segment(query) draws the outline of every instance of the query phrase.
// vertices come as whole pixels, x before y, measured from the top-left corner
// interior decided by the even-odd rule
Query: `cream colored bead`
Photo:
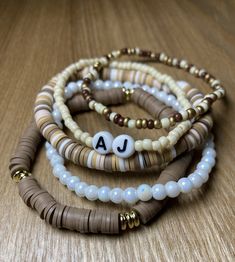
[[[166,129],[170,127],[170,120],[168,118],[165,118],[161,119],[161,121],[162,127]]]
[[[137,140],[136,142],[135,140],[135,150],[139,152],[143,151],[143,142],[141,140]]]
[[[86,146],[90,147],[91,149],[92,147],[92,137],[90,136],[86,138],[85,142]]]
[[[168,139],[169,138],[167,138],[163,136],[159,138],[159,142],[160,142],[163,148],[165,148],[169,146],[170,144],[170,143]]]
[[[90,135],[88,132],[83,132],[80,137],[80,139],[84,144],[86,140]]]
[[[110,119],[113,123],[113,120],[115,116],[117,113],[116,112],[112,112],[110,115]]]
[[[153,150],[152,144],[152,140],[150,139],[144,139],[143,142],[143,149],[149,151]]]
[[[136,121],[132,119],[128,121],[128,128],[135,128],[136,124]]]
[[[94,111],[95,105],[96,102],[93,100],[89,102],[89,107],[92,111],[93,109]]]
[[[153,141],[152,146],[154,151],[161,152],[162,150],[162,146],[160,142],[158,141]]]
[[[74,137],[78,140],[80,140],[80,138],[83,132],[79,129],[77,129],[74,134]]]

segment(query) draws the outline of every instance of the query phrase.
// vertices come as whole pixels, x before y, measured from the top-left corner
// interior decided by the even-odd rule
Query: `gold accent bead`
[[[102,67],[102,64],[100,62],[96,62],[93,67],[95,70],[100,71]]]
[[[154,128],[156,129],[160,129],[162,127],[161,122],[160,120],[154,120]]]
[[[140,224],[140,220],[138,215],[133,209],[132,211],[123,213],[120,213],[119,219],[121,228],[121,230],[131,229],[135,227],[138,227]]]
[[[199,114],[203,114],[204,112],[204,111],[203,107],[199,106],[196,106],[197,110],[198,110]]]
[[[147,120],[146,119],[142,119],[142,128],[147,128]]]
[[[124,119],[123,123],[125,127],[128,127],[128,123],[130,119],[131,118],[128,117],[124,118]]]
[[[170,126],[174,126],[175,124],[175,120],[173,116],[172,115],[169,119],[170,123]]]
[[[168,64],[166,65],[172,65],[172,59],[170,58],[168,58],[166,63]]]
[[[138,129],[142,128],[142,119],[137,119],[136,122],[136,126]]]
[[[194,75],[195,74],[197,76],[199,76],[199,69],[195,69]]]
[[[191,119],[196,116],[196,111],[192,108],[190,108],[186,110],[187,114],[188,114],[188,118]]]
[[[29,171],[23,170],[19,170],[15,172],[12,177],[13,181],[17,182],[17,183],[21,180],[26,177],[31,176],[31,173],[27,172]]]

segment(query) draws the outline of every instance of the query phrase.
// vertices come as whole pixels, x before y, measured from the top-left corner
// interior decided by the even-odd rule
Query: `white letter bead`
[[[106,154],[110,152],[111,152],[113,140],[113,136],[109,132],[105,131],[101,131],[101,132],[96,133],[92,140],[92,145],[95,151],[101,154]]]
[[[123,134],[116,137],[113,141],[112,147],[114,154],[121,158],[127,158],[129,157],[135,152],[134,141],[132,137],[128,135]]]

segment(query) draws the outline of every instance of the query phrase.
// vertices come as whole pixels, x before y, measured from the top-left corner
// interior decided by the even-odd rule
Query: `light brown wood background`
[[[1,175],[0,190],[0,261],[155,261],[235,261],[234,252],[234,199],[235,145],[234,137],[235,127],[235,82],[234,78],[235,66],[235,1],[156,1],[152,0],[142,1],[64,1],[60,0],[48,1],[18,1],[0,0],[0,7],[0,147],[0,171]],[[32,110],[35,97],[41,86],[52,76],[69,64],[81,58],[99,56],[111,50],[126,46],[137,46],[165,52],[176,57],[183,57],[190,61],[207,69],[222,81],[227,91],[227,99],[223,102],[219,102],[214,105],[215,130],[218,153],[218,163],[211,176],[209,183],[199,190],[185,196],[181,196],[175,201],[150,225],[120,236],[86,235],[60,230],[53,229],[38,217],[35,212],[26,207],[18,195],[17,186],[11,181],[8,170],[8,162],[20,136],[32,117]],[[53,177],[43,149],[41,149],[33,173],[46,188],[61,202],[76,206],[94,207],[103,205],[78,199],[73,193],[69,192]],[[72,165],[71,169],[85,180],[99,184],[106,183],[110,185],[136,185],[145,181],[153,183],[155,174],[143,177],[119,175],[115,178],[101,172],[90,171]],[[92,132],[98,129],[109,128],[115,133],[120,133],[122,129],[116,129],[100,118],[97,124],[93,112],[77,117],[83,127]],[[167,69],[177,79],[186,79],[202,90],[209,91],[200,81],[187,77],[185,73]],[[132,117],[137,115],[137,109],[131,105],[127,107]],[[126,106],[119,109],[123,114],[127,111]],[[118,208],[111,204],[106,208]]]

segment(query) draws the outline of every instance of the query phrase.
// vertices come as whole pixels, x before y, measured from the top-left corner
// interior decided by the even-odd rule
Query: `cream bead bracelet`
[[[170,131],[167,137],[163,136],[158,139],[160,140],[152,141],[150,139],[146,139],[143,141],[139,140],[134,143],[134,149],[139,152],[144,150],[162,152],[166,148],[172,148],[184,133],[190,129],[191,125],[191,121],[184,121],[177,126],[174,130]],[[77,140],[83,143],[90,148],[94,146],[93,139],[91,135],[87,132],[83,132],[76,122],[72,118],[67,107],[64,102],[65,102],[65,98],[59,94],[62,92],[63,85],[55,85],[55,92],[54,97],[58,108],[64,120],[65,124],[72,132]],[[68,68],[63,71],[59,77],[58,81],[60,84],[63,77],[64,84],[71,75]],[[173,85],[174,81],[169,76],[169,82],[167,77],[164,77],[162,81],[168,85]],[[185,98],[181,100],[181,105],[187,108],[191,106],[187,99]],[[163,128],[169,128],[171,123],[167,121],[167,118],[162,118]],[[135,127],[135,121],[128,121],[130,127]],[[129,137],[123,136],[122,140],[129,139],[133,145],[133,140]],[[75,65],[70,66],[72,71],[76,71],[76,63]],[[184,92],[178,88],[178,93],[185,96]],[[161,74],[155,70],[156,76],[158,79]],[[133,69],[138,68],[138,63],[133,64]],[[106,154],[110,152],[110,150],[105,150],[102,154]],[[135,150],[130,150],[129,157]],[[156,125],[159,125],[160,121],[156,120]],[[111,139],[111,137],[107,135],[107,139]],[[91,104],[89,104],[90,109],[91,108]],[[96,138],[94,142],[97,142]],[[174,84],[175,86],[178,84]],[[130,124],[133,123],[133,125]]]

